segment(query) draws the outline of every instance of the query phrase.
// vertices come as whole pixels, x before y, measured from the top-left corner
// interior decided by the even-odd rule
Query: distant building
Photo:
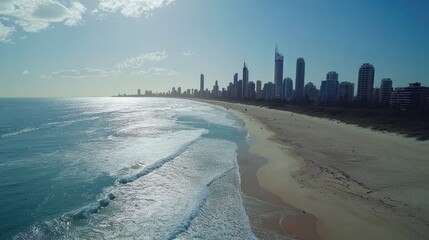
[[[374,105],[378,105],[379,102],[380,90],[379,88],[373,88],[373,91],[371,100],[371,104]]]
[[[374,66],[368,63],[364,63],[359,69],[358,82],[357,95],[356,100],[358,104],[365,105],[371,102],[372,95],[373,91],[374,79],[375,71]]]
[[[395,88],[391,93],[389,108],[390,110],[407,111],[421,111],[428,110],[429,104],[429,87],[423,87],[420,83],[416,82],[417,83],[410,83],[408,87]]]
[[[215,84],[213,87],[213,92],[212,90],[213,97],[218,98],[219,96],[219,89],[218,82],[216,79]]]
[[[137,94],[139,96],[141,96],[141,91],[142,90],[138,89]]]
[[[291,100],[293,97],[293,80],[291,78],[287,77],[283,80],[283,87],[284,85],[283,93],[284,91],[283,95],[286,100]]]
[[[327,73],[325,81],[322,81],[320,91],[320,102],[324,104],[330,104],[336,102],[338,93],[338,86],[339,84],[338,79],[338,75],[335,71],[331,71]]]
[[[257,80],[256,83],[256,99],[258,100],[262,98],[262,82],[259,80]]]
[[[345,81],[340,83],[339,82],[337,101],[341,104],[345,104],[347,105],[352,103],[353,102],[354,92],[354,84],[350,82]]]
[[[239,89],[238,86],[238,73],[235,73],[233,79],[233,86],[232,93],[233,91],[232,96],[233,98],[237,98],[239,97],[238,92],[239,92],[238,89]]]
[[[233,82],[230,82],[228,86],[227,85],[227,90],[226,90],[227,92],[226,97],[229,98],[234,98],[233,95],[234,86]]]
[[[311,82],[310,82],[306,84],[304,88],[304,97],[305,101],[310,102],[316,102],[318,97],[318,91],[315,85]]]
[[[322,80],[321,82],[320,91],[319,102],[324,104],[327,103],[327,80]]]
[[[248,84],[248,95],[247,93],[248,99],[255,99],[255,93],[256,95],[255,88],[255,83],[251,81]]]
[[[243,99],[247,99],[248,97],[248,88],[249,76],[249,72],[245,62],[244,61],[243,71],[243,75],[242,92],[242,97]]]
[[[326,76],[326,80],[337,81],[338,81],[338,73],[334,71],[331,71],[327,73]]]
[[[181,87],[178,87],[177,91],[179,96],[182,94],[181,89]]]
[[[204,97],[205,93],[204,95],[204,76],[202,73],[200,76],[200,97]]]
[[[303,58],[298,58],[296,64],[296,70],[295,89],[295,100],[299,101],[304,99],[304,91],[305,71],[305,62]]]
[[[241,80],[240,79],[237,83],[237,94],[238,98],[241,98],[242,97],[243,81]]]
[[[284,62],[283,64],[284,59],[283,54],[281,54],[278,50],[277,45],[275,48],[275,58],[274,75],[275,93],[275,97],[278,98],[282,98],[282,92],[283,86],[282,88],[283,74],[283,68]]]
[[[392,80],[389,78],[383,78],[381,82],[380,90],[379,103],[384,106],[386,106],[388,105],[390,101],[390,97],[392,90]]]
[[[275,95],[275,84],[271,82],[267,82],[269,83],[265,83],[264,86],[263,90],[265,95],[264,97],[266,101],[269,101],[273,99]]]

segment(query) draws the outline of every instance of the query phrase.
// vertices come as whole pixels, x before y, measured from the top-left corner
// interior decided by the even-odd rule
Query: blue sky
[[[311,81],[318,87],[328,71],[338,71],[340,81],[357,82],[358,69],[362,63],[369,62],[375,66],[375,86],[379,86],[381,79],[387,77],[391,78],[395,88],[416,81],[429,86],[429,1],[423,0],[396,1],[392,0],[328,0],[324,1],[304,0],[143,0],[0,0],[0,97],[110,96],[119,93],[135,93],[139,87],[143,90],[168,91],[171,87],[198,88],[200,72],[205,74],[206,86],[210,88],[217,79],[221,87],[226,86],[237,71],[241,77],[244,58],[249,66],[250,80],[274,81],[274,47],[276,43],[285,57],[284,76],[295,78],[295,64],[298,57],[306,58],[306,83]]]

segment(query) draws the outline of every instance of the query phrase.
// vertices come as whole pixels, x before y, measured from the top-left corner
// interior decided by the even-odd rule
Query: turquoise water
[[[237,163],[237,148],[245,143],[246,133],[240,121],[221,108],[186,100],[150,98],[71,98],[67,99],[0,99],[0,239],[80,239],[84,238],[107,239],[127,238],[144,239],[185,239],[194,238],[217,239],[250,239],[254,238],[248,218],[244,209]]]

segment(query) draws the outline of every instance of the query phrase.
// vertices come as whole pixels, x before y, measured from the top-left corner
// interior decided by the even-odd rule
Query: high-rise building
[[[389,78],[383,78],[381,82],[380,90],[379,103],[382,105],[386,106],[389,104],[391,92],[392,92],[392,80]]]
[[[217,98],[218,96],[219,98],[219,89],[218,82],[216,79],[215,84],[213,87],[213,89],[212,93],[213,97]]]
[[[327,94],[328,90],[326,89],[328,89],[327,84],[328,81],[326,80],[322,80],[321,82],[320,91],[319,102],[322,103],[326,104],[328,102],[327,98],[328,100]]]
[[[141,96],[141,91],[142,90],[138,89],[137,94],[139,96]]]
[[[339,74],[334,71],[329,71],[326,76],[326,80],[322,82],[320,90],[320,102],[323,103],[327,103],[327,104],[335,102],[337,98],[338,92],[338,84],[339,86],[338,79],[338,75]]]
[[[272,100],[274,98],[275,94],[275,84],[271,82],[267,82],[269,83],[265,83],[264,86],[263,90],[265,95],[265,100]]]
[[[243,85],[243,81],[241,80],[240,79],[237,83],[237,94],[238,98],[241,98],[243,93],[242,94]]]
[[[282,85],[283,77],[283,68],[284,62],[283,64],[284,58],[284,56],[278,50],[276,45],[275,50],[275,64],[274,75],[275,93],[275,97],[278,98],[282,98],[283,96],[283,92],[282,94],[283,89]]]
[[[254,99],[255,97],[255,83],[251,81],[248,84],[248,95],[247,93],[248,99]]]
[[[244,61],[243,72],[243,76],[242,93],[242,97],[243,99],[247,99],[248,97],[248,88],[249,76],[249,72],[245,62]]]
[[[283,82],[283,95],[286,100],[291,100],[293,97],[293,80],[291,78],[287,77],[286,77]]]
[[[204,95],[204,74],[201,74],[200,77],[200,97],[204,97],[205,93]]]
[[[353,102],[354,92],[354,84],[350,82],[345,81],[340,83],[339,84],[338,91],[338,95],[337,99],[339,103],[344,104],[350,104]]]
[[[334,71],[329,71],[331,72],[328,72],[326,76],[326,80],[329,80],[338,81],[338,73]]]
[[[357,95],[356,100],[359,104],[364,105],[365,105],[371,102],[372,95],[373,91],[374,79],[375,71],[374,66],[368,63],[364,63],[359,69],[358,82]]]
[[[315,85],[311,82],[310,82],[306,84],[304,88],[304,99],[309,102],[316,102],[318,95],[318,91]]]
[[[298,58],[296,64],[296,70],[295,89],[295,100],[299,101],[303,99],[304,95],[304,91],[305,71],[305,62],[303,58]]]
[[[232,97],[236,98],[239,97],[238,92],[239,92],[238,89],[238,73],[236,73],[234,74],[233,83],[233,90]]]
[[[256,83],[256,99],[258,100],[262,98],[262,82],[259,80],[257,80]]]
[[[371,100],[371,104],[376,105],[378,105],[379,102],[380,90],[379,88],[373,88],[372,96]]]

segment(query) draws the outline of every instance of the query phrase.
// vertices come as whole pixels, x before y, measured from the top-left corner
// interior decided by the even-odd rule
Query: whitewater
[[[239,119],[219,107],[182,99],[150,98],[54,98],[50,99],[0,99],[0,239],[190,239],[194,238],[215,239],[255,239],[244,207],[237,161],[237,151],[246,141],[247,133]]]

